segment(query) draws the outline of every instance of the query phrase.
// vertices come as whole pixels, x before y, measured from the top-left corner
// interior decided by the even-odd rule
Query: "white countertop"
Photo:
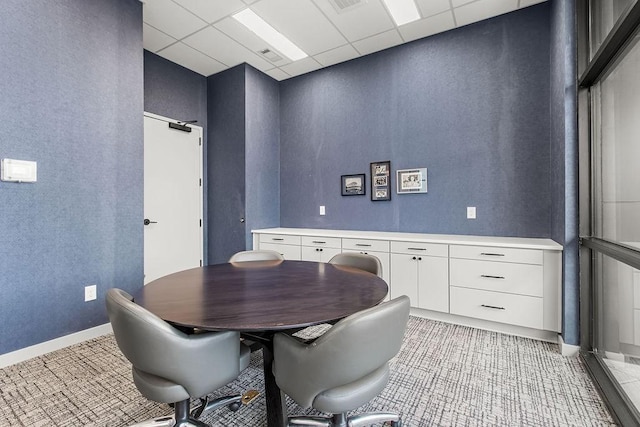
[[[294,235],[345,238],[353,238],[379,240],[393,240],[409,242],[418,242],[483,246],[506,247],[562,251],[562,246],[551,239],[543,238],[529,238],[461,235],[428,234],[418,233],[392,232],[341,230],[319,229],[293,228],[270,228],[251,230],[255,234],[271,234]]]

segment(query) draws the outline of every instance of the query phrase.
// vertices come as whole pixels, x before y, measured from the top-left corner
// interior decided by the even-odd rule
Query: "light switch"
[[[476,207],[467,207],[467,219],[476,219]]]
[[[2,159],[0,166],[0,180],[12,182],[37,182],[37,163],[33,161],[28,161],[9,159]]]

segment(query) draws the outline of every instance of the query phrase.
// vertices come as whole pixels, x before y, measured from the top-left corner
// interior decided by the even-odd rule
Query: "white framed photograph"
[[[415,169],[409,169],[397,170],[397,177],[396,181],[397,185],[397,193],[400,194],[427,193],[427,168],[417,168]]]

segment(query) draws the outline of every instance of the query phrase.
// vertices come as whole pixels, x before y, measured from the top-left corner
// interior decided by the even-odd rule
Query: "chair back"
[[[293,338],[284,334],[276,334],[274,341],[274,373],[280,388],[292,397],[301,405],[309,407],[317,396],[324,391],[346,385],[361,379],[387,365],[388,361],[396,355],[401,347],[408,320],[410,305],[409,297],[403,295],[390,301],[369,309],[364,310],[342,319],[324,334],[310,344],[301,344]]]
[[[329,260],[329,264],[348,266],[360,269],[382,277],[382,266],[380,261],[377,257],[368,254],[352,253],[347,252],[345,253],[341,253],[336,255]]]
[[[237,262],[260,261],[271,261],[284,260],[284,258],[279,252],[271,250],[254,250],[250,251],[242,251],[235,254],[229,259],[229,263]]]
[[[235,379],[239,373],[239,334],[235,332],[217,332],[188,335],[175,328],[157,316],[135,303],[131,295],[120,289],[113,288],[108,290],[106,297],[107,311],[118,347],[124,355],[132,364],[134,369],[163,378],[185,388],[192,397],[200,397]]]

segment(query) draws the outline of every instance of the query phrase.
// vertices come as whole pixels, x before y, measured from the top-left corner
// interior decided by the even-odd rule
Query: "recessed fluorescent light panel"
[[[256,14],[250,9],[246,9],[232,16],[235,19],[268,43],[277,50],[293,61],[296,61],[307,57],[308,55],[282,34],[275,29]]]
[[[397,26],[400,26],[420,19],[420,15],[414,0],[383,0]]]

